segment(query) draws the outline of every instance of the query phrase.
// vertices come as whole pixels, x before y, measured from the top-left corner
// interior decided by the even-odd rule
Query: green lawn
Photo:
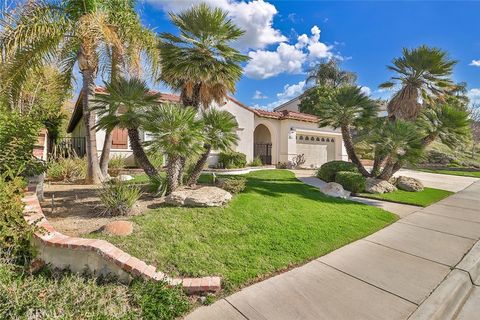
[[[411,192],[400,190],[388,193],[380,194],[361,193],[359,196],[367,198],[371,198],[376,199],[399,203],[415,205],[419,206],[426,207],[449,196],[454,193],[449,191],[439,189],[429,188],[424,188],[424,191],[415,192]]]
[[[445,174],[449,175],[462,176],[480,178],[480,171],[457,170],[447,169],[432,169],[416,168],[415,170],[432,173]]]
[[[161,270],[171,275],[194,276],[220,275],[223,279],[222,286],[229,292],[276,272],[305,262],[325,254],[350,242],[363,237],[395,221],[397,216],[384,210],[358,203],[324,196],[315,188],[299,182],[289,170],[265,170],[253,172],[247,175],[247,189],[235,197],[229,205],[224,208],[186,208],[164,207],[152,210],[145,214],[130,218],[137,224],[134,233],[126,237],[111,237],[101,234],[95,234],[91,236],[105,238],[130,253],[155,265]]]

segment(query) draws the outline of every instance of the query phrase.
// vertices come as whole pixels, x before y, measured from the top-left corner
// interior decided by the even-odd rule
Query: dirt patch
[[[98,186],[88,185],[64,184],[45,184],[45,200],[41,202],[42,209],[49,222],[54,226],[56,230],[70,236],[79,236],[90,233],[99,229],[109,222],[119,220],[125,220],[126,216],[110,217],[102,216],[103,209],[97,195]],[[146,193],[144,193],[138,202],[133,214],[140,214],[152,209],[159,207],[163,202],[163,198],[154,197]]]

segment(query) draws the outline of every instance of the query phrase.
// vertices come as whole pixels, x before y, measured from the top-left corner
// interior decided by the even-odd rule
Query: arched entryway
[[[270,131],[265,125],[259,124],[254,131],[254,157],[259,157],[263,163],[268,165],[272,164],[272,139]]]

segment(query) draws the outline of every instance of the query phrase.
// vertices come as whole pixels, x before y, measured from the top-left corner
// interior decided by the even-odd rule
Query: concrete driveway
[[[270,319],[274,320],[293,319],[406,319],[413,315],[418,319],[431,319],[437,309],[450,311],[456,306],[438,298],[445,296],[435,291],[436,287],[447,287],[448,294],[458,292],[455,272],[461,272],[456,267],[465,255],[480,238],[480,181],[456,194],[429,207],[417,211],[389,226],[365,238],[352,243],[304,265],[246,288],[207,307],[201,307],[186,317],[190,320],[209,319]],[[480,295],[477,288],[471,294],[460,314],[472,316],[463,318],[475,319],[475,303],[467,303]],[[438,178],[422,174],[414,177],[427,177],[426,181],[434,181]],[[449,183],[451,188],[470,182]],[[480,264],[480,258],[468,260]],[[436,188],[444,188],[446,183]],[[436,304],[428,302],[433,299]],[[443,317],[437,319],[452,319]],[[480,265],[475,270],[480,270]]]
[[[400,169],[394,176],[407,176],[415,178],[420,180],[427,187],[428,187],[446,190],[454,192],[457,192],[464,189],[480,179],[471,177],[466,177],[450,175],[440,174],[424,172],[414,170],[404,169]]]

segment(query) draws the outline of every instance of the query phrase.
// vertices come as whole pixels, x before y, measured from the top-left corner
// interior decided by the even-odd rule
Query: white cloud
[[[261,92],[262,91],[256,90],[252,98],[257,100],[262,99],[264,99],[269,98],[265,95]]]
[[[262,50],[250,51],[249,55],[251,59],[247,64],[244,70],[246,76],[257,79],[264,79],[278,75],[282,73],[297,74],[304,72],[304,66],[307,61],[311,63],[324,58],[330,59],[334,56],[332,52],[333,46],[328,46],[320,41],[320,29],[316,26],[311,27],[311,36],[304,34],[298,36],[297,41],[294,45],[289,44],[285,42],[280,43],[274,51]]]
[[[296,84],[291,85],[287,84],[284,86],[283,91],[276,94],[276,95],[278,99],[277,100],[262,106],[256,105],[253,106],[262,109],[271,110],[280,105],[298,96],[302,93],[303,93],[306,87],[306,81],[301,81]]]
[[[372,90],[367,86],[362,86],[360,90],[363,93],[368,96],[370,96],[372,92]]]
[[[478,60],[472,60],[472,62],[468,65],[473,66],[480,67],[480,59]]]
[[[473,88],[468,91],[467,95],[470,100],[470,103],[473,104],[480,104],[480,88]]]
[[[241,49],[261,49],[271,44],[282,42],[288,39],[277,29],[273,28],[273,18],[278,12],[275,6],[262,0],[247,1],[225,0],[184,0],[180,1],[164,0],[144,0],[147,2],[158,7],[167,12],[178,12],[187,9],[193,5],[201,2],[205,2],[213,7],[218,7],[228,12],[229,16],[236,25],[246,32],[234,45]]]

